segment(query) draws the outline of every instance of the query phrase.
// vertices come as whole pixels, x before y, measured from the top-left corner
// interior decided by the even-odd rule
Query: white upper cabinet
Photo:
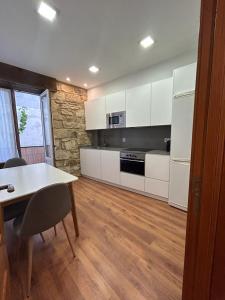
[[[150,118],[151,96],[151,84],[145,84],[147,85],[140,86],[126,90],[126,127],[133,127],[150,126]]]
[[[162,125],[169,125],[171,124],[172,114],[172,107],[173,85],[173,77],[152,83],[152,90],[151,111],[151,126]]]
[[[106,127],[106,112],[105,97],[101,97],[94,100],[92,100],[85,102],[85,112],[86,126],[86,130],[103,129],[107,128]]]
[[[117,112],[125,111],[125,91],[126,90],[122,91],[112,94],[106,96],[106,113],[110,113]]]
[[[102,180],[103,180],[116,184],[120,184],[120,152],[118,151],[101,150],[101,156],[102,176]]]
[[[174,89],[173,93],[175,96],[177,95],[186,93],[195,90],[196,80],[196,73],[197,63],[193,63],[193,64],[188,65],[174,70],[173,76],[174,82]]]

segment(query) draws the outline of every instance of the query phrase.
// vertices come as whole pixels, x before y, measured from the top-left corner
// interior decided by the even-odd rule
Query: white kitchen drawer
[[[121,185],[129,188],[141,191],[144,191],[145,189],[145,178],[146,177],[137,175],[121,172],[120,173],[120,179]]]
[[[169,188],[169,183],[164,181],[162,181],[155,179],[149,178],[145,178],[145,192],[158,196],[166,198],[168,198]]]
[[[169,182],[169,172],[170,160],[170,156],[168,155],[148,154],[146,154],[145,161],[145,176],[154,179],[156,179]]]

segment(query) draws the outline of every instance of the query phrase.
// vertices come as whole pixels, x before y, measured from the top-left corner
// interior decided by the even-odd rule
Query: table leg
[[[0,244],[3,244],[4,242],[5,237],[4,228],[4,207],[0,205]]]
[[[75,201],[73,189],[73,184],[71,183],[68,184],[71,195],[72,212],[72,214],[73,220],[75,232],[76,233],[76,237],[80,236],[79,235],[79,231],[77,217],[76,210]]]

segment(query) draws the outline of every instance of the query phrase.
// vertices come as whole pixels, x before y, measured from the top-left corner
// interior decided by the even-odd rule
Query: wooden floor
[[[72,259],[72,254],[68,244],[61,224],[57,226],[58,234],[55,238],[53,229],[45,233],[46,243],[42,242],[40,236],[36,236],[34,243],[33,273],[31,293],[30,299],[41,300],[73,299],[78,300],[122,300],[160,300],[181,299],[182,279],[185,237],[186,214],[169,206],[165,203],[113,187],[83,178],[74,185],[80,229],[80,237],[76,241],[71,216],[66,217],[66,223],[73,238],[77,258]],[[26,246],[22,245],[19,252],[18,243],[12,232],[11,224],[7,224],[7,244],[10,262],[12,286],[12,300],[25,299]]]

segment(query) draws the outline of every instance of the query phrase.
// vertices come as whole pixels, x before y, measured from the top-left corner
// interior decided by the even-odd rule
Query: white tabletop
[[[6,202],[21,197],[31,194],[46,186],[56,183],[70,183],[79,179],[76,177],[56,168],[44,163],[35,164],[17,167],[12,168],[0,169],[0,185],[11,184],[15,187],[15,192],[9,193],[5,190],[0,191],[0,203]]]

